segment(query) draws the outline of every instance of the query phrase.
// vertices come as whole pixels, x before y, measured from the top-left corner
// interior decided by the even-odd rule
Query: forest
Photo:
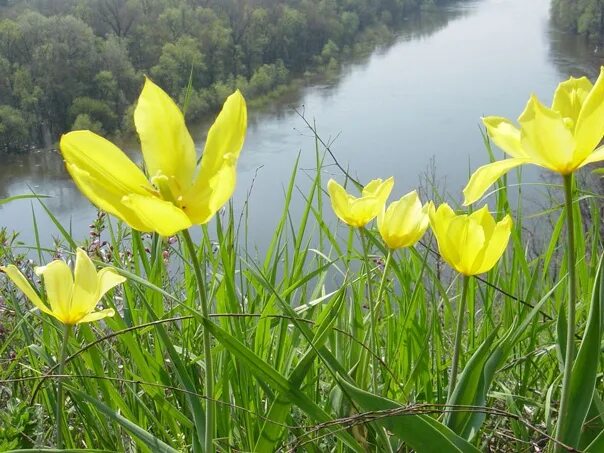
[[[584,35],[590,39],[599,40],[604,36],[604,0],[552,0],[552,17],[557,24],[561,26],[565,30]]]
[[[435,6],[444,0],[78,0],[0,0],[0,151],[21,151],[32,147],[52,146],[61,134],[70,130],[87,129],[113,136],[130,132],[134,103],[145,74],[159,84],[186,109],[187,121],[196,121],[215,113],[228,94],[236,87],[250,100],[273,92],[288,82],[292,76],[322,65],[337,65],[341,56],[353,53],[359,43],[376,42],[395,29],[407,14],[421,7]]]

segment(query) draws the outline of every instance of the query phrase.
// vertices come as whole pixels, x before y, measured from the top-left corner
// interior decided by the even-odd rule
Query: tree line
[[[600,40],[604,35],[604,0],[552,0],[551,11],[553,20],[565,30],[584,35],[591,39],[596,39]]]
[[[216,111],[234,87],[241,89],[248,98],[255,98],[271,92],[286,83],[290,74],[300,73],[312,66],[337,62],[342,54],[350,53],[355,44],[377,30],[387,30],[397,26],[410,11],[426,5],[436,5],[447,0],[0,0],[0,150],[22,150],[30,147],[54,143],[63,132],[75,129],[90,129],[100,133],[114,135],[132,129],[132,110],[144,75],[148,75],[182,105],[186,105],[187,119],[193,121]]]

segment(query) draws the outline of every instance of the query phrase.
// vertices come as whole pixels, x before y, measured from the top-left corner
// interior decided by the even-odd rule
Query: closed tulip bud
[[[354,227],[364,227],[382,211],[395,181],[391,177],[386,180],[376,179],[371,181],[363,188],[361,197],[355,197],[347,193],[345,189],[334,180],[332,178],[328,183],[328,191],[330,196],[332,207],[338,218],[347,224]]]
[[[392,203],[378,215],[377,223],[379,231],[383,240],[390,249],[395,249],[403,247],[409,247],[415,244],[424,234],[429,224],[429,211],[432,205],[432,201],[422,206],[416,190],[407,194],[398,200]]]
[[[437,239],[439,251],[443,259],[453,268],[462,274],[468,276],[484,273],[492,269],[501,257],[507,246],[512,228],[512,219],[508,214],[500,221],[496,223],[486,206],[468,215],[456,215],[452,209],[446,203],[439,206],[438,210],[430,209],[430,225]]]

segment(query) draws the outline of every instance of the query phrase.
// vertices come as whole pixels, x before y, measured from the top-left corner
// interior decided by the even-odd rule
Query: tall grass
[[[0,339],[0,450],[51,448],[54,444],[56,383],[62,377],[65,392],[63,442],[67,450],[153,452],[202,451],[209,399],[204,382],[214,382],[211,403],[216,404],[213,448],[217,451],[415,451],[535,451],[551,447],[559,403],[563,352],[558,337],[565,334],[559,315],[564,312],[568,286],[564,232],[565,212],[559,203],[552,203],[553,230],[545,231],[537,221],[544,248],[537,254],[529,252],[526,214],[520,205],[514,214],[515,227],[505,256],[490,273],[468,281],[465,320],[460,326],[459,379],[446,405],[463,280],[444,269],[430,234],[416,248],[388,253],[374,228],[367,228],[361,242],[346,227],[324,220],[329,204],[324,191],[324,148],[318,136],[315,149],[317,166],[300,213],[289,208],[296,192],[300,170],[294,166],[271,242],[261,257],[248,244],[246,216],[229,206],[210,224],[194,234],[195,257],[182,240],[137,233],[101,215],[94,224],[93,241],[73,238],[47,209],[63,235],[60,253],[68,260],[82,243],[99,264],[112,265],[129,280],[104,301],[118,314],[94,325],[79,324],[64,346],[62,325],[35,310],[6,280],[1,284]],[[601,195],[579,191],[573,204],[577,263],[576,343],[589,333],[588,317],[593,296],[601,299],[596,278],[600,251]],[[596,452],[604,443],[604,404],[602,400],[602,349],[598,343],[590,359],[600,365],[594,396],[580,439],[580,448]],[[25,251],[4,231],[0,251],[1,264],[15,263],[35,282],[32,266],[50,261],[59,251],[42,248],[39,241]],[[489,200],[497,213],[509,212],[512,189],[503,182]],[[197,293],[199,279],[209,308],[209,318],[204,317]],[[67,356],[63,376],[57,375],[62,346]],[[207,353],[212,355],[212,376],[206,376]],[[211,347],[204,350],[204,332],[211,333]],[[192,263],[199,262],[200,275],[196,276]]]

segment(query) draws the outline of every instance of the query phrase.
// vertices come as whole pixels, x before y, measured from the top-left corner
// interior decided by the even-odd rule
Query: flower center
[[[166,175],[160,172],[158,172],[155,176],[151,177],[151,182],[157,189],[161,198],[166,201],[168,201],[177,206],[181,208],[182,198],[180,187],[178,183],[175,178]]]

